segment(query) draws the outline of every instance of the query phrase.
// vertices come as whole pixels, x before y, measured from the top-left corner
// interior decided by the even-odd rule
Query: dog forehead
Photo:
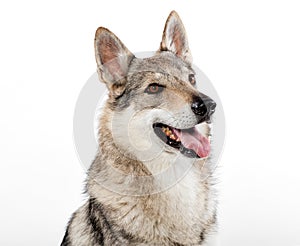
[[[190,66],[180,58],[170,52],[162,52],[150,57],[141,59],[137,58],[132,61],[129,71],[129,73],[150,72],[154,72],[158,77],[162,74],[166,75],[166,74],[174,76],[184,80],[186,80],[188,75],[194,72]]]

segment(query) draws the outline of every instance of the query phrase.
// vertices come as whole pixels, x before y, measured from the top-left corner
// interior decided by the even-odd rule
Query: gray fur
[[[170,118],[164,118],[160,113],[154,117],[153,110],[164,110],[172,114],[172,123],[174,127],[189,128],[197,124],[197,117],[190,111],[190,105],[194,96],[201,95],[194,86],[188,82],[188,75],[194,72],[191,66],[191,57],[184,28],[176,12],[172,11],[167,21],[160,49],[154,57],[139,59],[133,56],[115,35],[108,30],[103,28],[97,30],[95,42],[96,57],[98,68],[99,76],[107,85],[110,94],[102,113],[99,130],[99,151],[88,173],[86,189],[89,196],[88,201],[74,213],[67,228],[65,237],[61,245],[66,246],[134,245],[204,245],[209,234],[214,233],[216,221],[216,204],[215,193],[210,165],[201,159],[189,159],[180,155],[173,149],[165,147],[161,141],[154,142],[158,149],[164,149],[160,156],[144,162],[141,157],[146,153],[139,153],[136,149],[128,147],[125,130],[131,123],[136,132],[135,141],[142,146],[149,144],[143,132],[152,134],[152,122],[144,121],[145,117],[154,121],[158,118],[163,123],[169,123]],[[178,182],[158,193],[160,185],[165,185],[165,178],[171,178],[162,175],[158,181],[155,174],[159,173],[175,159],[181,163],[174,166],[175,173],[180,170],[178,166],[192,163],[190,170]],[[165,91],[156,97],[146,96],[144,92],[148,84],[157,81],[166,86]],[[118,60],[103,65],[102,52],[107,52],[105,60],[111,57]],[[108,46],[101,42],[113,43],[114,49],[111,53]],[[204,134],[209,135],[209,127],[204,125]],[[130,121],[132,111],[137,115],[134,121]],[[127,55],[127,57],[119,58],[116,54]],[[113,68],[119,69],[116,76],[113,72]],[[172,36],[180,39],[172,43]],[[171,35],[172,30],[180,33]]]

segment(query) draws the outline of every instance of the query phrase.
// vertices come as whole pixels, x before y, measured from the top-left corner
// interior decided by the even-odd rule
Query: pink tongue
[[[180,130],[174,129],[176,135],[179,137],[181,142],[185,148],[191,149],[195,151],[199,157],[206,157],[209,155],[210,151],[210,145],[209,140],[205,137],[194,127],[194,128],[187,130]]]

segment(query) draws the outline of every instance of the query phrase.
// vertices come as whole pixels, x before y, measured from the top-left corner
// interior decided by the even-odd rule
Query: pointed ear
[[[122,94],[125,86],[126,78],[127,72],[128,74],[129,65],[134,56],[116,36],[112,32],[107,29],[103,27],[99,27],[96,32],[94,46],[95,44],[95,54],[97,65],[97,70],[100,80],[106,83],[107,86],[110,91],[117,96]]]
[[[173,11],[172,11],[169,16],[166,22],[162,38],[162,41],[160,47],[160,51],[170,51],[172,52],[187,62],[191,64],[192,62],[192,58],[190,50],[188,45],[188,41],[184,26],[177,12]]]

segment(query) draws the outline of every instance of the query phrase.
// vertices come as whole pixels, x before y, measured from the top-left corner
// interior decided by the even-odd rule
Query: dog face
[[[177,13],[173,11],[168,18],[165,26],[159,51],[153,57],[141,59],[135,57],[113,33],[102,27],[98,28],[95,39],[95,50],[100,80],[105,82],[109,90],[109,98],[107,104],[109,115],[109,127],[117,144],[125,151],[140,159],[146,160],[154,156],[159,159],[164,155],[176,155],[180,154],[187,158],[205,158],[209,156],[210,146],[208,138],[209,132],[208,124],[216,106],[215,102],[210,98],[197,90],[197,84],[195,72],[192,67],[192,59],[183,25]]]

